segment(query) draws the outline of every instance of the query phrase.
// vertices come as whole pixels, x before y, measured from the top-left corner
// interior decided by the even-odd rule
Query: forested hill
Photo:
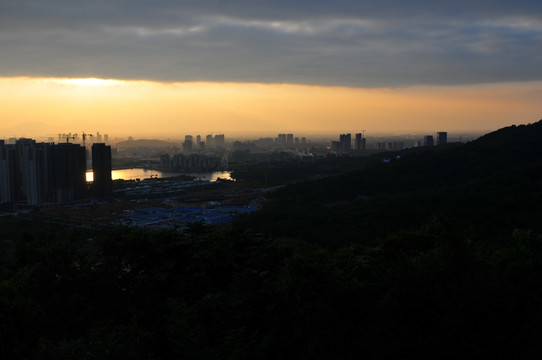
[[[328,244],[352,242],[375,243],[391,231],[415,228],[437,216],[475,229],[480,237],[508,235],[517,227],[540,228],[539,222],[534,220],[535,213],[539,215],[540,185],[542,178],[542,121],[533,124],[507,127],[483,136],[476,140],[461,146],[422,148],[394,153],[385,161],[380,157],[370,166],[363,169],[320,180],[290,185],[272,194],[261,212],[243,220],[243,225],[281,237],[291,237]]]

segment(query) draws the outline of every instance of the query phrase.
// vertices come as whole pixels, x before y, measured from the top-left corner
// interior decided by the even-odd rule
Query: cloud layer
[[[0,0],[0,76],[90,77],[168,81],[202,81],[292,83],[363,87],[406,86],[425,84],[446,85],[518,81],[542,80],[542,2],[538,1],[332,1],[234,1],[102,0],[86,1]]]

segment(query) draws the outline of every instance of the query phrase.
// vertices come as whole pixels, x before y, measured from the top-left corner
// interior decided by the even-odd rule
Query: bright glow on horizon
[[[60,79],[52,78],[51,81],[63,84],[79,86],[109,86],[121,84],[123,83],[123,81],[117,80],[108,79],[88,78],[76,78]]]
[[[508,125],[534,122],[540,119],[540,100],[542,96],[542,82],[506,83],[463,86],[422,86],[402,88],[358,88],[313,86],[288,84],[232,83],[197,82],[175,83],[88,78],[77,79],[51,78],[0,78],[0,139],[11,137],[44,137],[62,133],[99,132],[117,136],[182,138],[185,134],[225,133],[230,138],[236,134],[267,135],[291,131],[302,136],[318,133],[338,134],[344,132],[358,132],[365,128],[368,134],[385,133],[431,133],[436,131],[465,132],[491,131]]]

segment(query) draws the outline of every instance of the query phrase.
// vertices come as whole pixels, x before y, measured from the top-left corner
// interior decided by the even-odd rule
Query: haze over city
[[[71,1],[0,1],[0,8],[0,72],[0,131],[4,137],[39,137],[63,132],[100,131],[118,136],[157,137],[182,136],[189,133],[225,133],[229,135],[263,135],[281,132],[330,133],[367,131],[373,133],[486,131],[540,117],[540,101],[542,94],[541,42],[542,38],[541,5],[536,1],[418,2],[302,1],[293,3],[278,1],[213,1],[209,2],[99,1],[79,3]]]

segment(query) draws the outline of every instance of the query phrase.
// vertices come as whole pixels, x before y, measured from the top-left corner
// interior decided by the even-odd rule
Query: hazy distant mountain
[[[178,147],[181,145],[178,143],[172,142],[154,139],[139,139],[137,140],[131,140],[123,141],[118,143],[118,147],[161,147],[159,148],[168,147]]]
[[[33,138],[38,138],[46,136],[56,136],[56,127],[54,127],[49,124],[39,121],[28,122],[20,123],[10,126],[5,127],[5,128],[0,125],[0,130],[2,133],[2,137],[14,137],[18,138],[22,137]]]

